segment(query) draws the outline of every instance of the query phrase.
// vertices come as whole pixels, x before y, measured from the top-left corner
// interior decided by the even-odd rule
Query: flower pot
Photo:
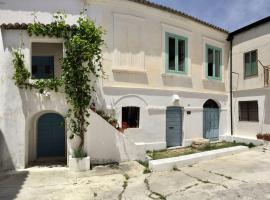
[[[86,171],[90,170],[90,158],[89,156],[81,158],[75,158],[70,155],[69,158],[68,165],[69,163],[69,168],[70,170],[79,172],[82,171]]]
[[[257,139],[263,139],[263,135],[262,134],[258,134],[256,135]]]

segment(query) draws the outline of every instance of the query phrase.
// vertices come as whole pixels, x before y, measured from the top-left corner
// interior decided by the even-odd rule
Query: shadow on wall
[[[3,170],[14,170],[15,168],[14,163],[13,163],[11,155],[9,151],[8,146],[2,131],[0,129],[0,171]]]
[[[16,172],[15,174],[6,174],[2,176],[0,176],[0,199],[3,200],[12,200],[16,199],[26,179],[28,175],[28,172],[24,171],[20,172]]]
[[[181,86],[182,87],[192,88],[193,86],[192,79],[189,77],[181,76],[177,76],[171,75],[173,76],[162,76],[163,84],[166,86],[177,87]]]
[[[134,83],[141,84],[148,84],[148,78],[146,73],[137,73],[139,74],[133,73],[123,73],[113,72],[115,81],[122,82]]]
[[[210,80],[203,80],[203,85],[204,89],[210,90],[221,91],[225,91],[225,83],[223,82],[214,81]]]

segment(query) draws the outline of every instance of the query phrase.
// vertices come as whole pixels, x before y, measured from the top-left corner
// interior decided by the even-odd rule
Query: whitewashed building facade
[[[124,134],[120,133],[94,113],[87,135],[87,151],[91,158],[98,162],[119,161],[137,158],[142,151],[189,145],[194,138],[208,138],[215,141],[222,135],[230,134],[229,89],[229,51],[228,32],[222,29],[177,11],[144,1],[134,0],[106,0],[100,1],[92,0],[84,1],[76,0],[54,1],[50,0],[44,1],[25,0],[23,4],[17,0],[4,0],[0,7],[0,19],[1,24],[0,43],[0,169],[15,168],[25,168],[30,162],[42,157],[50,157],[51,153],[59,150],[54,149],[53,142],[62,148],[58,156],[66,157],[68,153],[67,140],[67,127],[60,131],[64,131],[60,141],[53,141],[47,134],[60,132],[55,129],[46,130],[57,120],[61,121],[68,108],[63,91],[58,93],[52,92],[48,95],[40,94],[36,91],[18,89],[12,78],[14,71],[12,63],[12,48],[18,48],[23,41],[22,49],[25,56],[25,63],[32,75],[32,79],[44,78],[44,73],[51,73],[56,77],[61,75],[61,68],[58,60],[63,56],[64,48],[61,39],[42,37],[29,37],[25,29],[25,24],[33,23],[33,12],[42,23],[48,24],[51,20],[51,13],[61,9],[67,13],[67,23],[75,24],[81,10],[87,8],[86,14],[105,29],[104,39],[106,44],[103,50],[103,65],[108,78],[100,81],[96,106],[110,112],[115,111],[119,125],[127,127]],[[49,70],[45,66],[53,66]],[[50,152],[45,146],[50,146]]]

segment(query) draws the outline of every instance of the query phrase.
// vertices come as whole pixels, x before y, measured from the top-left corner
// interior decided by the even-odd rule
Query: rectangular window
[[[258,102],[256,101],[239,101],[239,121],[251,121],[255,122],[259,121],[258,114]]]
[[[186,73],[187,69],[187,38],[168,33],[166,33],[166,70],[167,72],[176,73]]]
[[[139,107],[135,107],[129,106],[131,107],[123,107],[122,110],[122,128],[126,129],[127,128],[139,128],[139,123],[140,109]]]
[[[32,78],[35,79],[46,79],[53,78],[54,76],[54,56],[32,56]]]
[[[257,50],[253,50],[255,51],[251,51],[244,54],[244,65],[245,73],[245,77],[256,76],[258,74],[257,57]]]
[[[206,72],[207,78],[213,79],[217,79],[219,80],[221,79],[221,75],[222,57],[222,50],[219,48],[208,45],[206,47]]]

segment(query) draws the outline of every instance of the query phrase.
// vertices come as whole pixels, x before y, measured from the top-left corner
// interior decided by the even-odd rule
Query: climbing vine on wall
[[[70,137],[71,139],[76,135],[81,138],[80,149],[81,151],[83,149],[84,139],[84,134],[89,123],[86,119],[90,116],[89,109],[93,92],[95,92],[95,82],[99,77],[103,76],[102,62],[101,59],[102,47],[104,43],[102,36],[104,32],[102,28],[95,25],[87,16],[81,15],[78,19],[76,25],[67,25],[65,21],[66,16],[60,12],[53,15],[53,21],[49,24],[42,24],[36,20],[33,24],[29,25],[27,29],[29,36],[46,36],[60,38],[64,38],[65,56],[61,62],[61,66],[63,73],[60,79],[37,80],[32,84],[28,83],[28,81],[30,74],[24,66],[23,57],[24,57],[20,50],[14,51],[14,57],[13,62],[15,69],[15,73],[13,77],[16,83],[19,87],[32,88],[38,89],[41,92],[48,89],[57,91],[63,83],[67,101],[70,105],[70,108],[67,114],[69,126],[72,133]]]

